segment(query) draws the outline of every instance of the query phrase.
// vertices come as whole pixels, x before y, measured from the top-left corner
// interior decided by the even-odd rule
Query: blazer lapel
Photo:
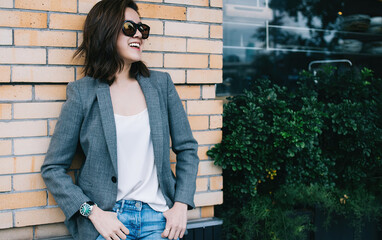
[[[155,80],[138,75],[137,79],[145,98],[148,110],[150,127],[154,153],[154,159],[157,170],[157,174],[160,175],[161,173],[163,157],[163,135],[161,109],[160,100],[158,91],[151,82]],[[114,115],[110,93],[110,88],[108,84],[103,82],[100,82],[97,92],[97,97],[100,110],[102,125],[107,145],[114,169],[117,175],[118,172],[117,165],[117,144],[116,129]]]
[[[157,176],[161,175],[162,168],[163,154],[163,132],[162,115],[159,95],[157,89],[153,85],[151,81],[155,81],[157,80],[148,78],[138,75],[137,79],[144,94],[148,110],[151,135],[153,145],[154,155],[154,159],[157,170]]]
[[[100,82],[97,91],[97,96],[100,112],[102,124],[103,129],[107,145],[114,169],[116,174],[118,174],[117,163],[117,148],[116,129],[113,108],[111,98],[109,85],[104,82]]]

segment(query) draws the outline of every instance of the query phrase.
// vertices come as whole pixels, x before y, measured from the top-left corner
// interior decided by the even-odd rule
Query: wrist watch
[[[96,206],[98,205],[91,201],[90,201],[83,203],[81,206],[79,211],[81,215],[87,218],[89,217],[92,212],[94,206]]]

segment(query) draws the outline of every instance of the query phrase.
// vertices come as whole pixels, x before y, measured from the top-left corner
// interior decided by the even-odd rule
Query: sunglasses
[[[136,33],[137,29],[141,32],[142,36],[142,39],[147,39],[149,36],[150,28],[149,26],[145,24],[139,23],[138,24],[132,21],[128,20],[127,20],[125,21],[124,22],[122,28],[123,33],[127,36],[129,37],[133,37]]]

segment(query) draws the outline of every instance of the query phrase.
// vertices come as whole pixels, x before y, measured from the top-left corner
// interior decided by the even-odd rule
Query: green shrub
[[[327,223],[333,214],[351,218],[353,226],[360,226],[363,218],[381,216],[382,142],[382,80],[373,77],[372,71],[365,69],[360,72],[339,72],[334,68],[326,67],[315,76],[305,70],[301,74],[297,87],[292,90],[273,84],[268,79],[258,79],[253,84],[254,88],[241,95],[229,98],[229,102],[224,106],[223,121],[223,138],[221,143],[216,145],[207,154],[215,160],[215,164],[222,167],[225,184],[224,204],[217,213],[221,212],[225,221],[224,228],[227,239],[302,239],[313,228],[305,216],[294,214],[296,208],[314,209],[318,207],[327,213]],[[244,206],[239,210],[231,206]],[[367,197],[362,202],[361,196]]]

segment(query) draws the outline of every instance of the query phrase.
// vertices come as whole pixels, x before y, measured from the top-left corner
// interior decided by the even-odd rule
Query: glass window
[[[380,68],[382,57],[382,0],[366,0],[362,1],[342,0],[295,0],[291,1],[279,0],[224,0],[223,37],[223,83],[217,85],[217,96],[225,96],[239,94],[246,88],[250,87],[252,79],[262,77],[269,77],[272,81],[285,85],[293,85],[298,77],[298,73],[303,69],[319,67],[321,62],[327,61],[337,66],[359,68],[368,67],[375,71],[377,77],[382,77],[382,68]]]

